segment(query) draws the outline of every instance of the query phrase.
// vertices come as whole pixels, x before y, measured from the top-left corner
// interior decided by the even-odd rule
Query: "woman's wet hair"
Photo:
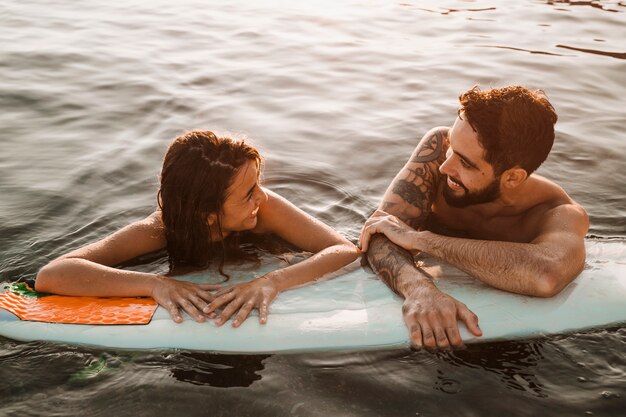
[[[238,247],[236,235],[213,242],[208,219],[210,214],[217,214],[214,226],[221,233],[221,223],[224,203],[227,196],[227,191],[239,169],[251,160],[260,167],[261,157],[256,149],[242,140],[237,140],[227,137],[219,137],[210,131],[191,131],[176,138],[170,145],[164,158],[158,195],[158,204],[161,210],[167,244],[170,271],[180,267],[205,268],[209,266],[212,259],[220,255],[219,272],[228,277],[223,271],[224,259],[228,252],[237,251]]]
[[[480,142],[485,151],[485,160],[493,166],[496,177],[506,170],[518,166],[526,170],[529,176],[546,160],[554,141],[554,126],[557,120],[556,112],[543,91],[539,90],[532,91],[522,86],[512,86],[482,91],[477,85],[459,96],[460,104],[459,115],[466,120],[477,133]]]

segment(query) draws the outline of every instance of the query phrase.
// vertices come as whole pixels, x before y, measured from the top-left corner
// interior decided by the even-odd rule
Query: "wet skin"
[[[557,293],[577,276],[584,264],[584,237],[588,229],[588,219],[584,209],[573,201],[559,186],[535,174],[528,176],[525,170],[516,166],[496,176],[492,167],[484,158],[484,152],[477,135],[460,114],[452,128],[435,128],[424,136],[408,161],[391,183],[378,210],[367,221],[362,231],[360,244],[374,270],[394,291],[405,298],[403,313],[413,345],[418,348],[443,349],[464,346],[458,331],[457,320],[462,321],[474,336],[481,336],[477,317],[463,304],[438,290],[430,277],[414,265],[411,252],[423,251],[464,271],[489,285],[516,293],[547,297]],[[440,232],[454,231],[452,237],[426,230],[428,225]]]

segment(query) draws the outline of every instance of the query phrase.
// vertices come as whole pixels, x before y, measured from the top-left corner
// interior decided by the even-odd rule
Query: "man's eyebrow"
[[[478,166],[463,154],[453,150],[454,154],[455,153],[461,158],[469,165],[473,168],[479,170]]]

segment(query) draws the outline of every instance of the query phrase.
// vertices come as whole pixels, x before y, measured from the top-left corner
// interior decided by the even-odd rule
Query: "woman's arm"
[[[206,283],[200,285],[175,280],[161,275],[116,269],[113,266],[129,259],[164,248],[166,244],[160,213],[156,212],[147,218],[129,225],[103,239],[75,250],[52,261],[39,271],[35,284],[36,291],[76,296],[150,296],[167,309],[174,320],[178,322],[183,321],[178,308],[182,308],[199,322],[205,319],[201,311],[213,298],[208,290],[217,288]]]
[[[280,196],[266,189],[269,199],[260,206],[258,223],[254,231],[260,233],[272,233],[302,249],[314,253],[311,257],[299,263],[267,274],[262,277],[248,283],[235,285],[218,293],[215,299],[203,312],[210,313],[225,305],[221,314],[217,317],[216,324],[221,325],[239,310],[233,319],[233,326],[237,327],[245,320],[253,308],[259,309],[260,321],[263,325],[267,320],[269,305],[279,293],[289,288],[307,283],[334,271],[356,259],[358,255],[358,249],[345,238],[324,223],[307,214]]]

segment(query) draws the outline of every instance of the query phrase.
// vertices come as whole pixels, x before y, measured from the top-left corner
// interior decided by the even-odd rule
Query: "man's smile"
[[[449,187],[453,190],[463,190],[467,191],[467,190],[463,184],[459,181],[454,179],[449,176],[447,176],[447,183]]]

